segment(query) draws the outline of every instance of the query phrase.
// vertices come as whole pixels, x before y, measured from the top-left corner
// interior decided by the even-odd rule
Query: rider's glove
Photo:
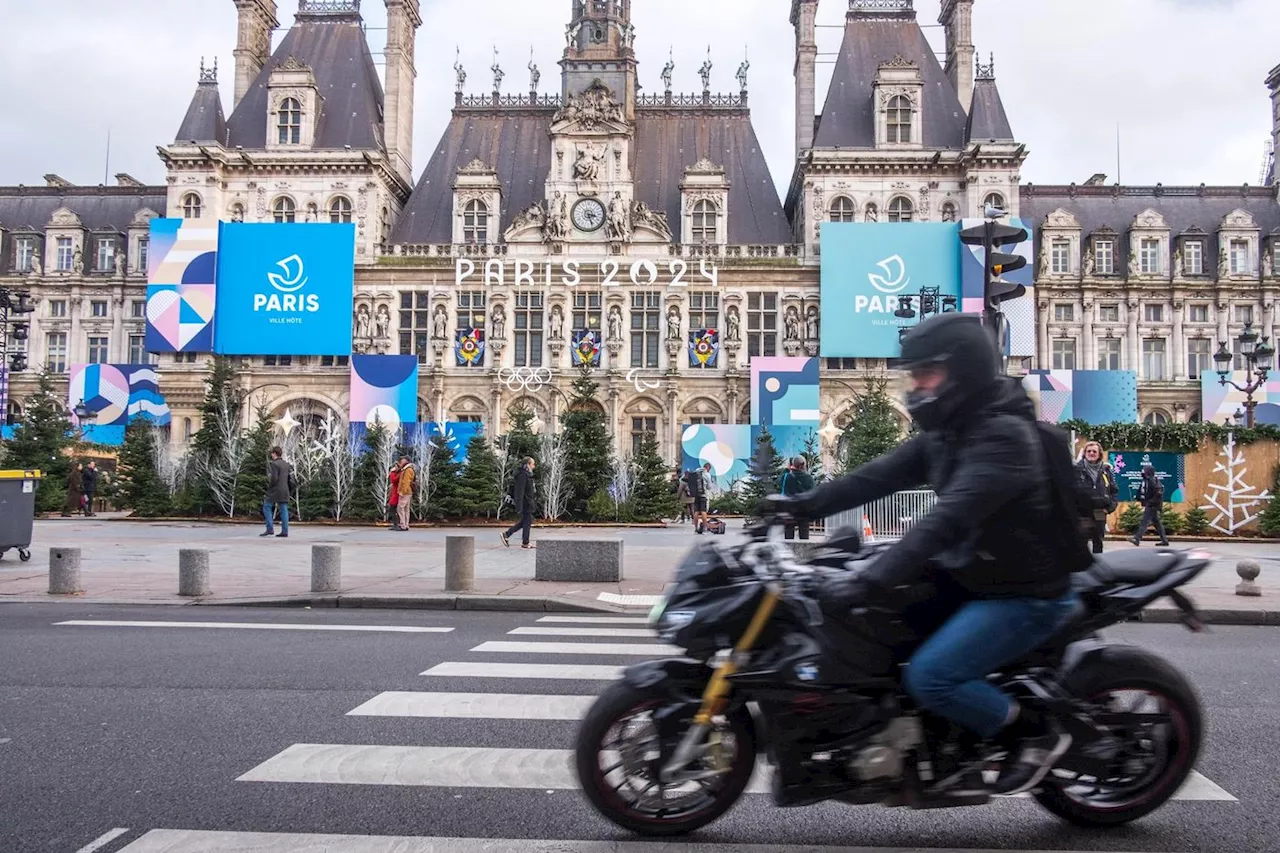
[[[867,572],[847,571],[828,577],[817,592],[817,598],[825,609],[832,612],[847,610],[852,607],[870,604],[882,599],[886,593]]]

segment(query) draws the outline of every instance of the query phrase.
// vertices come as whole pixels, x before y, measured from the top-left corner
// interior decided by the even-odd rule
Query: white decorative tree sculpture
[[[1244,455],[1236,451],[1234,433],[1230,433],[1221,455],[1226,459],[1215,464],[1214,473],[1222,473],[1226,479],[1225,485],[1208,485],[1210,492],[1203,495],[1209,503],[1201,508],[1217,510],[1218,515],[1210,521],[1212,527],[1227,535],[1231,535],[1254,520],[1258,515],[1256,508],[1270,496],[1266,490],[1258,493],[1255,487],[1247,485],[1243,480],[1248,469],[1244,467]]]

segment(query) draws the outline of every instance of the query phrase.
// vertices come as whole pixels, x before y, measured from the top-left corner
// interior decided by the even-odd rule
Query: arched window
[[[910,143],[912,139],[912,106],[910,100],[905,96],[899,95],[892,98],[889,102],[887,110],[887,122],[888,142],[892,144],[897,143]]]
[[[292,223],[296,221],[296,203],[290,198],[286,196],[277,199],[273,206],[274,221],[277,223]]]
[[[192,419],[190,418],[183,418],[182,438],[183,442],[190,442],[194,435]]]
[[[245,208],[243,204],[237,202],[232,204],[229,211],[229,217],[231,222],[244,222]]]
[[[943,204],[941,211],[941,217],[943,222],[955,222],[957,219],[957,208],[955,204],[948,201]]]
[[[984,199],[984,208],[988,205],[1001,210],[1007,210],[1004,197],[999,193],[991,193]]]
[[[278,144],[299,144],[301,140],[302,118],[301,104],[296,98],[287,98],[281,103],[278,113]]]
[[[464,209],[464,217],[463,230],[464,242],[470,244],[482,244],[487,243],[487,238],[489,218],[489,211],[487,205],[483,201],[476,199],[467,203]]]
[[[203,210],[201,197],[196,193],[192,192],[185,195],[182,201],[183,218],[188,219],[197,219],[201,218]]]
[[[329,208],[330,223],[348,223],[352,222],[352,204],[348,198],[341,196],[337,196],[331,202]]]
[[[692,239],[694,243],[708,244],[718,242],[718,212],[714,203],[709,200],[703,200],[696,203],[692,216]]]
[[[844,196],[839,196],[832,202],[830,210],[830,221],[835,222],[840,222],[851,223],[855,221],[855,206],[852,200]]]
[[[914,213],[914,208],[913,204],[909,199],[899,196],[891,200],[888,209],[888,221],[893,222],[908,223],[913,221]]]
[[[1164,413],[1157,411],[1153,411],[1144,418],[1143,423],[1147,425],[1163,425],[1169,423],[1169,419]]]

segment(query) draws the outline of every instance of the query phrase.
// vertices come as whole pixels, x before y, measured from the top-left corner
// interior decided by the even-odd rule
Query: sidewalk
[[[21,564],[12,550],[0,562],[0,601],[68,601],[46,594],[49,547],[80,547],[84,594],[70,600],[106,603],[188,604],[311,604],[317,606],[438,608],[443,609],[581,610],[613,611],[647,609],[670,581],[676,565],[694,543],[708,540],[693,535],[689,524],[661,529],[611,528],[535,528],[534,538],[622,539],[624,543],[624,580],[619,583],[554,583],[533,581],[536,552],[501,545],[498,528],[420,528],[404,534],[371,527],[293,526],[289,540],[259,538],[261,526],[186,522],[128,523],[98,518],[37,520],[31,562]],[[1213,623],[1280,625],[1280,548],[1272,544],[1235,543],[1178,544],[1174,547],[1201,547],[1219,558],[1192,584],[1184,588]],[[475,535],[475,591],[462,595],[444,593],[444,544],[446,535]],[[210,551],[212,595],[195,601],[177,596],[178,550],[196,547]],[[310,594],[310,545],[324,542],[343,545],[342,590],[339,594]],[[1236,561],[1248,557],[1262,564],[1262,597],[1235,596]],[[1166,600],[1143,614],[1148,619],[1176,619],[1176,612]],[[1108,552],[1131,548],[1128,543],[1108,542]],[[725,537],[711,537],[712,541],[731,541],[736,531]]]

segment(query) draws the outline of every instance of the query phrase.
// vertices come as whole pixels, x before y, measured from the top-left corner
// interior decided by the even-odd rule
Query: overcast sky
[[[1128,184],[1257,184],[1271,107],[1263,80],[1280,61],[1273,0],[976,0],[974,34],[981,55],[995,51],[997,78],[1015,133],[1031,149],[1023,180],[1038,183],[1082,182],[1098,171],[1117,178],[1117,123],[1121,141],[1120,178]],[[102,182],[111,130],[110,174],[126,171],[147,182],[161,182],[164,174],[154,148],[173,139],[194,90],[200,58],[219,61],[224,109],[231,111],[236,17],[232,0],[0,0],[0,25],[6,36],[0,64],[0,185],[37,184],[51,171],[77,183]],[[793,152],[793,40],[788,21],[790,0],[635,0],[641,83],[646,92],[661,92],[660,69],[673,49],[677,91],[700,91],[697,72],[711,40],[714,91],[736,91],[734,71],[749,50],[751,100],[755,125],[781,191],[786,192]],[[544,92],[558,90],[558,66],[572,0],[422,0],[424,23],[418,37],[415,170],[421,172],[447,122],[453,95],[455,47],[460,47],[472,94],[491,90],[493,47],[499,48],[507,93],[527,90],[531,41]],[[846,0],[822,0],[818,102],[823,103],[844,20]],[[370,45],[381,63],[386,10],[381,0],[363,0]],[[935,24],[940,0],[915,0],[920,20],[938,52],[945,46],[942,30]],[[297,0],[280,0],[280,39],[292,21]]]

